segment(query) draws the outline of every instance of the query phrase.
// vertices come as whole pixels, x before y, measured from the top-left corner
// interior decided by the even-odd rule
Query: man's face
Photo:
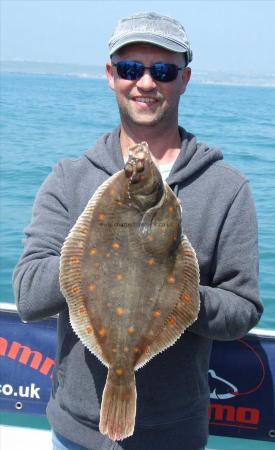
[[[145,70],[144,74],[140,79],[131,81],[123,79],[118,76],[116,68],[110,64],[106,64],[107,75],[110,87],[115,91],[120,112],[122,124],[153,127],[160,124],[168,126],[177,124],[178,118],[178,106],[181,94],[184,92],[190,77],[191,70],[188,68],[179,71],[176,80],[169,82],[163,82],[155,81],[151,76],[149,70]],[[155,63],[172,63],[180,67],[185,65],[183,55],[178,53],[174,53],[151,44],[136,43],[125,46],[113,58],[114,63],[124,60],[130,60],[140,62],[149,67]]]

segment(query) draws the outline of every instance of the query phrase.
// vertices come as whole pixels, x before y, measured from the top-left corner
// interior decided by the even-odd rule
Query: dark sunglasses
[[[145,67],[142,63],[134,61],[120,61],[112,64],[117,68],[117,72],[120,78],[127,80],[137,80],[143,76],[145,69],[149,69],[151,76],[155,81],[166,82],[170,82],[175,80],[178,75],[178,71],[184,69],[186,66],[179,67],[174,64],[166,63],[156,63],[149,67]]]

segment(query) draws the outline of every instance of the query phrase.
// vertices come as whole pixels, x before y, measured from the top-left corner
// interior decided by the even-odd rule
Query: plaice
[[[136,399],[135,371],[149,361],[152,357],[175,343],[187,327],[196,320],[199,310],[199,268],[194,250],[186,237],[182,237],[181,222],[181,208],[175,195],[167,184],[163,182],[160,174],[150,155],[147,143],[143,142],[130,148],[128,160],[124,169],[116,173],[100,186],[90,200],[66,239],[61,252],[60,267],[60,286],[68,304],[71,325],[83,343],[109,369],[102,399],[99,429],[113,440],[122,440],[132,435],[135,427]]]

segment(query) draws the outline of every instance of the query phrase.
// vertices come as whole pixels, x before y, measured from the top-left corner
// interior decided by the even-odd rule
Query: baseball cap
[[[192,60],[192,52],[184,27],[176,20],[170,17],[159,14],[155,12],[141,12],[130,17],[121,19],[115,29],[109,42],[110,57],[119,49],[128,44],[138,42],[143,42],[153,44],[164,48],[174,52],[186,53],[186,61],[188,65]]]

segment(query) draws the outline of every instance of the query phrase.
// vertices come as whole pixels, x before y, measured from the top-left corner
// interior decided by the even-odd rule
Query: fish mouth
[[[128,159],[124,168],[126,177],[130,179],[134,183],[138,182],[144,179],[142,173],[145,169],[145,164],[151,159],[150,156],[148,145],[145,141],[141,143],[129,148]]]

